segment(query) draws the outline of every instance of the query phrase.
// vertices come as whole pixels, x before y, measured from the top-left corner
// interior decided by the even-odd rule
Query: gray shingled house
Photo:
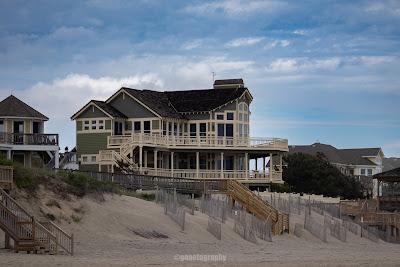
[[[81,170],[111,172],[130,170],[146,174],[182,178],[232,178],[248,183],[282,183],[282,154],[288,151],[288,143],[286,139],[276,138],[250,138],[250,105],[253,98],[248,88],[245,87],[242,79],[232,79],[230,80],[216,80],[212,89],[176,91],[165,91],[141,90],[122,87],[105,101],[92,100],[86,104],[70,118],[76,122],[77,153]],[[273,158],[272,168],[268,168],[266,162]],[[249,166],[256,166],[252,171]],[[255,161],[250,165],[250,160]]]
[[[381,172],[383,168],[382,163],[384,156],[383,152],[381,148],[363,148],[341,149],[334,148],[332,145],[317,143],[310,145],[293,145],[289,146],[289,153],[303,153],[315,156],[319,153],[324,154],[329,162],[340,170],[343,174],[359,178],[362,183],[371,190],[373,195],[377,196],[377,185],[372,183],[372,176]]]
[[[14,96],[11,95],[0,102],[0,150],[3,155],[9,159],[23,164],[30,167],[42,167],[46,166],[58,168],[58,155],[59,151],[58,142],[58,134],[44,134],[44,123],[49,120],[46,116]]]

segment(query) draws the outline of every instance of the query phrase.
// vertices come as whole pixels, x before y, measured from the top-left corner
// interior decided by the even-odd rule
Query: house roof
[[[91,100],[86,104],[77,112],[71,116],[71,119],[76,119],[76,117],[89,107],[92,103],[93,104],[108,115],[115,118],[127,118],[126,115],[125,115],[110,105],[103,101],[95,100]]]
[[[0,102],[0,116],[3,117],[11,117],[32,118],[39,119],[48,121],[48,117],[47,117],[27,104],[22,101],[16,97],[12,95],[11,95]]]
[[[113,117],[122,118],[126,118],[126,115],[122,113],[116,109],[112,106],[103,101],[95,100],[90,101],[92,102],[98,106],[101,109]]]
[[[380,153],[381,149],[379,148],[368,148],[346,149],[339,149],[327,144],[315,143],[311,145],[289,146],[289,153],[301,153],[310,154],[316,156],[318,152],[323,153],[327,158],[329,162],[334,163],[344,164],[359,165],[377,165],[366,157],[372,156],[376,156]]]
[[[389,171],[384,172],[377,174],[376,174],[373,176],[375,180],[376,179],[386,181],[399,182],[400,180],[400,168],[396,168]]]
[[[383,158],[383,171],[388,171],[393,169],[398,168],[400,167],[400,158],[392,157],[388,158]]]
[[[211,111],[238,98],[245,93],[248,89],[243,87],[239,88],[213,89],[188,90],[180,91],[167,91],[161,92],[149,90],[142,90],[127,88],[124,87],[123,89],[162,117],[183,118],[185,117],[181,113],[204,112]]]

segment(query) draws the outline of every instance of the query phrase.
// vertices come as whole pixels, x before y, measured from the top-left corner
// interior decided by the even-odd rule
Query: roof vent
[[[244,87],[244,84],[243,79],[239,78],[241,79],[232,79],[216,80],[214,81],[213,88],[216,89],[235,88],[233,89]]]

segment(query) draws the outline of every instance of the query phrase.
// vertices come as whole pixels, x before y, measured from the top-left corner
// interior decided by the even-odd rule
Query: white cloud
[[[302,29],[296,29],[298,30],[294,30],[293,33],[293,34],[300,35],[306,35],[306,31]]]
[[[248,15],[255,12],[264,13],[271,13],[275,11],[280,10],[287,5],[284,1],[266,0],[247,1],[241,0],[226,0],[224,1],[215,1],[186,7],[185,11],[201,15],[205,15],[209,14],[222,12],[230,16],[235,16]]]
[[[271,62],[267,68],[267,71],[276,72],[293,72],[306,70],[327,69],[335,69],[339,66],[340,62],[339,58],[318,59],[300,58],[279,58]]]
[[[273,40],[271,41],[264,46],[264,49],[271,49],[277,47],[286,47],[290,45],[292,43],[288,40]]]
[[[227,44],[228,47],[234,47],[249,46],[254,45],[260,42],[266,38],[263,37],[247,37],[243,38],[239,38],[232,40],[229,42]]]
[[[203,40],[201,39],[196,39],[194,40],[193,40],[186,42],[182,45],[182,49],[186,50],[190,50],[201,47],[203,43]]]

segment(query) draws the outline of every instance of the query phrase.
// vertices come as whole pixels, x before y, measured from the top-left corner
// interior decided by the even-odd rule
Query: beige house
[[[70,118],[76,121],[77,154],[81,170],[109,172],[128,171],[157,176],[206,179],[225,178],[236,179],[246,183],[264,184],[269,183],[282,183],[282,154],[288,151],[288,140],[279,138],[258,138],[250,137],[250,107],[253,97],[241,79],[216,80],[212,89],[161,92],[149,90],[141,90],[122,87],[105,101],[91,100]],[[272,160],[271,167],[266,166]],[[251,171],[250,166],[255,166]],[[250,164],[251,159],[254,163]]]
[[[44,125],[48,118],[41,113],[14,96],[11,95],[0,102],[0,150],[3,155],[9,159],[23,164],[29,167],[53,167],[58,168],[59,160],[58,134],[44,134]]]

